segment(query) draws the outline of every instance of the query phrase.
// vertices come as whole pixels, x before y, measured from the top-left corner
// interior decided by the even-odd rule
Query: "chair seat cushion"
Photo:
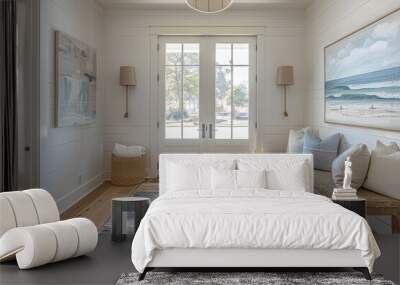
[[[73,219],[51,223],[25,227],[19,227],[8,230],[0,239],[0,261],[7,260],[15,256],[20,269],[27,269],[77,256],[83,255],[95,249],[98,239],[98,234],[96,226],[90,220],[83,218],[75,218]]]

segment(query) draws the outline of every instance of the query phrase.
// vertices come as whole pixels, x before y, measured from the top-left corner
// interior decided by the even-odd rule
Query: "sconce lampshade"
[[[279,85],[291,85],[294,83],[293,66],[279,66],[277,70],[277,80],[276,84]]]
[[[120,85],[123,86],[135,86],[136,84],[136,80],[135,67],[133,66],[121,66],[120,69]]]

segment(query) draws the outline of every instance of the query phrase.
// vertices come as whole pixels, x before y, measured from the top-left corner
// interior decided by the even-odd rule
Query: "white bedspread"
[[[194,191],[174,192],[165,194],[154,201],[142,221],[134,238],[132,246],[132,262],[140,273],[152,259],[154,249],[177,248],[249,248],[332,249],[359,249],[367,266],[371,272],[374,261],[380,255],[380,251],[373,236],[370,228],[365,219],[354,213],[341,207],[324,197],[306,192],[249,189],[231,192],[210,193]]]

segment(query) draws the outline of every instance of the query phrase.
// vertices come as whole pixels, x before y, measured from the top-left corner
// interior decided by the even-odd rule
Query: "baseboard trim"
[[[89,194],[103,184],[105,180],[104,179],[104,173],[101,173],[80,186],[69,193],[65,195],[56,201],[57,205],[61,214],[71,207],[80,200]]]
[[[151,168],[145,168],[145,176],[151,177],[155,177],[159,175],[158,174],[157,170],[155,170]],[[111,171],[109,170],[104,172],[104,181],[111,181]]]

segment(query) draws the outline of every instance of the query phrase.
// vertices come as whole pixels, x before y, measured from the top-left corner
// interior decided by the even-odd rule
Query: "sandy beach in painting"
[[[327,81],[325,86],[326,106],[325,118],[327,122],[356,125],[394,130],[400,130],[400,67],[392,68],[368,73],[335,80]]]

